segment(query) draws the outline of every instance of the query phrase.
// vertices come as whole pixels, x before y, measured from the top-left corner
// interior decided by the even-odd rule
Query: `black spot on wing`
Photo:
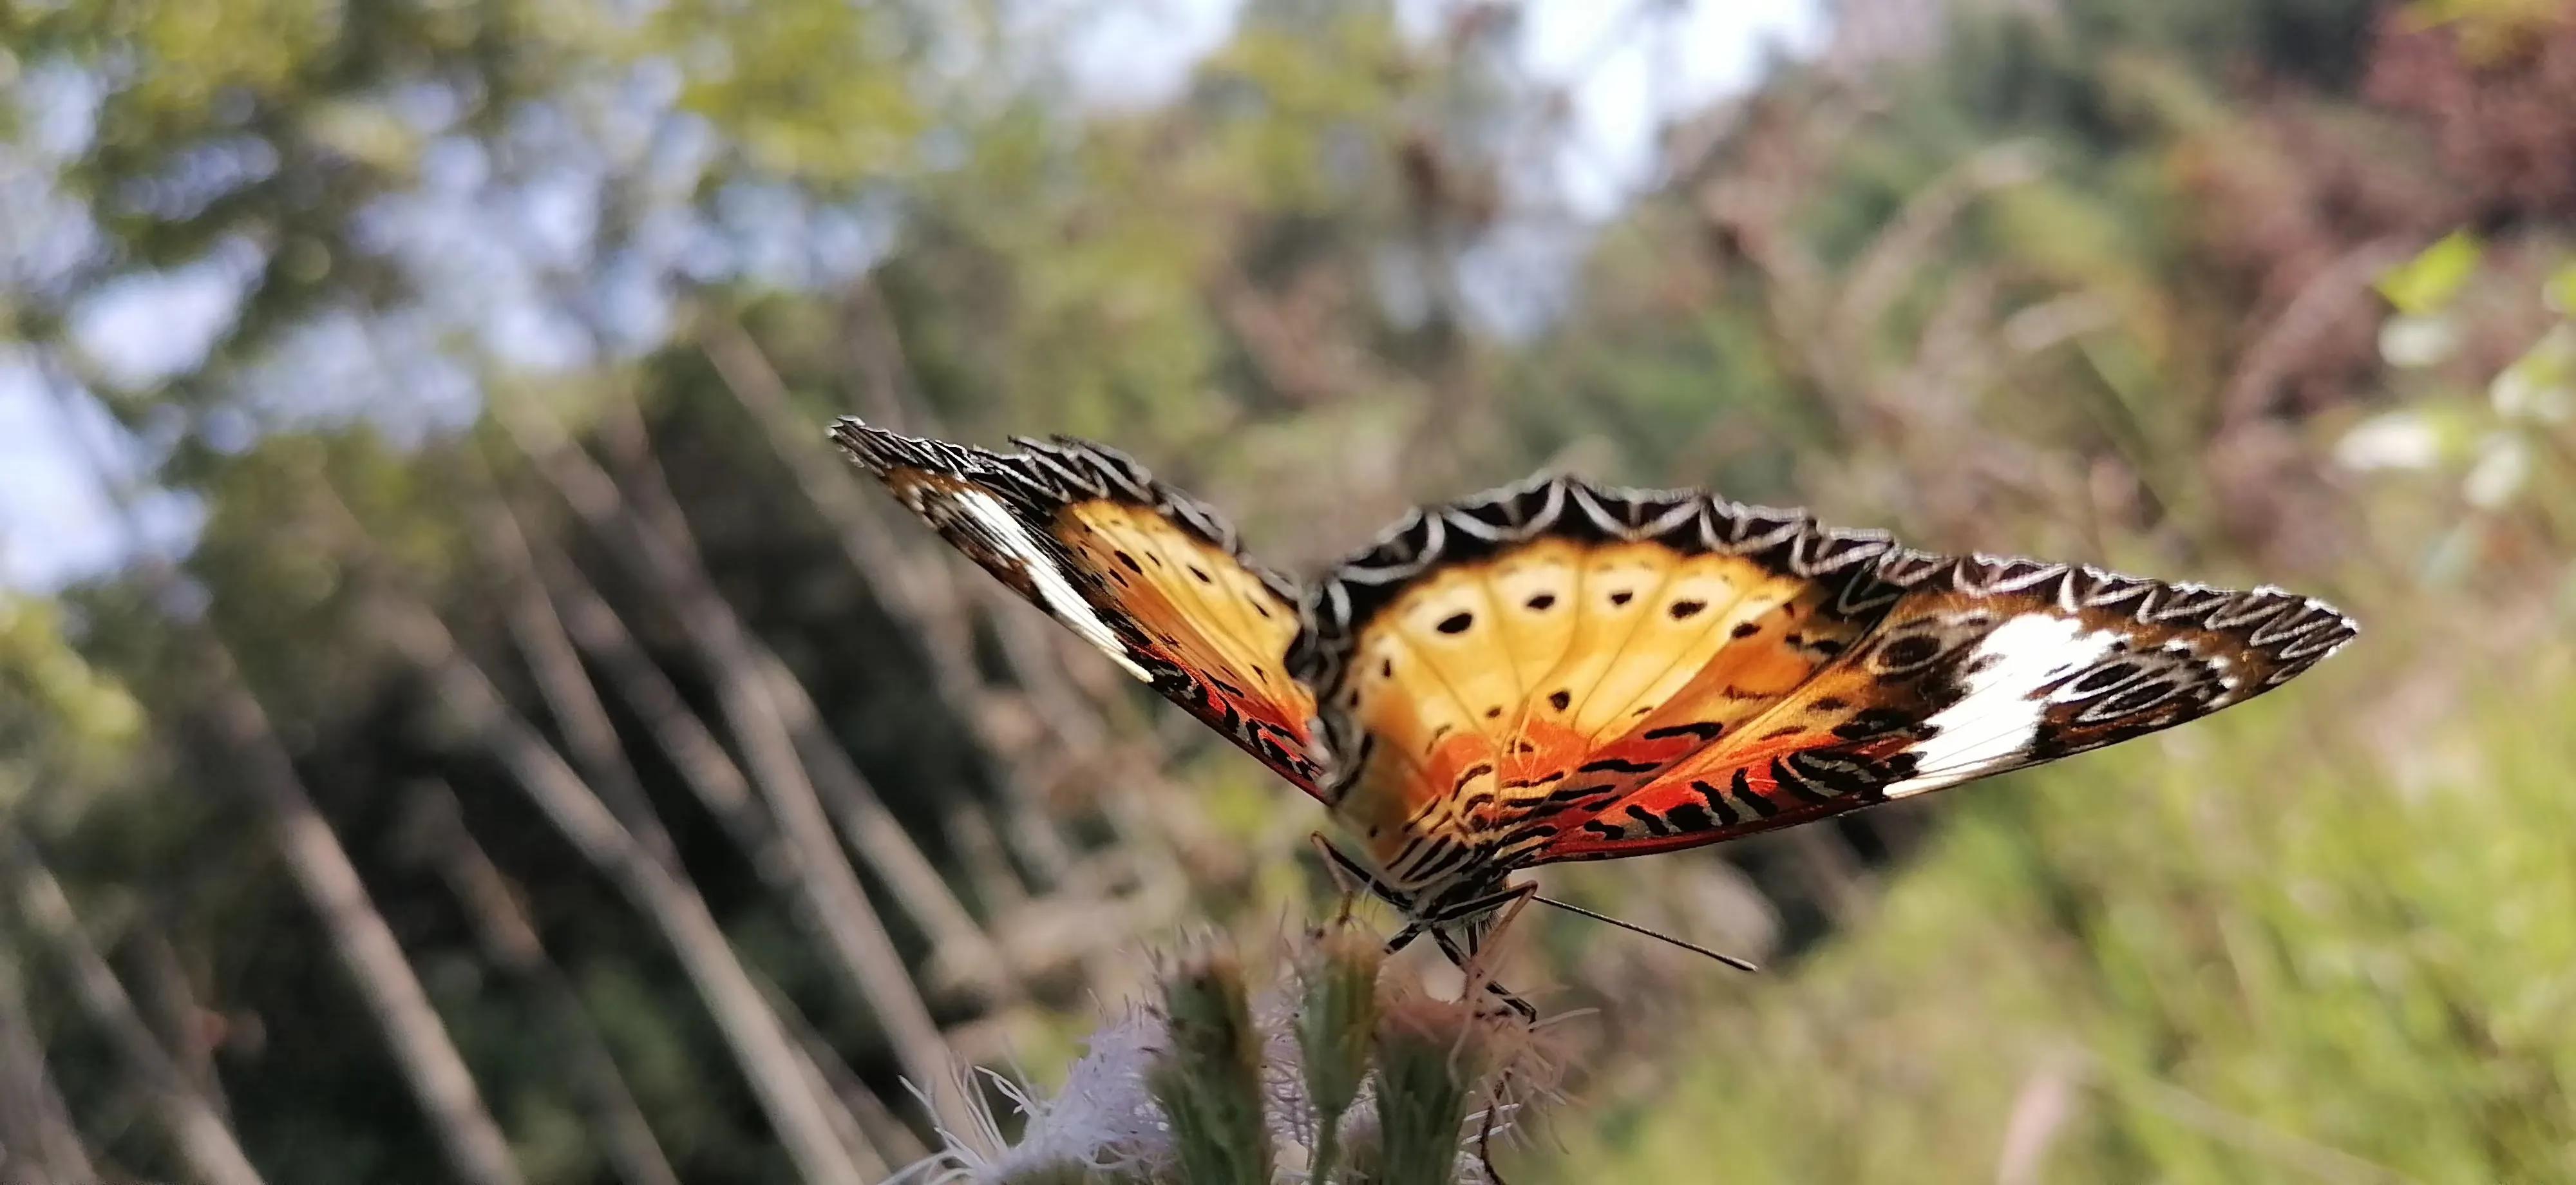
[[[1657,762],[1635,762],[1606,758],[1581,765],[1576,772],[1585,773],[1610,773],[1633,774],[1651,773],[1663,767]]]
[[[1763,795],[1755,791],[1750,783],[1748,770],[1738,767],[1732,778],[1731,789],[1735,798],[1760,818],[1770,818],[1780,813],[1780,808]]]
[[[1837,795],[1830,789],[1819,785],[1804,772],[1799,763],[1787,757],[1773,759],[1770,767],[1773,783],[1794,797],[1806,802],[1820,804],[1832,801]]]
[[[1903,709],[1885,708],[1864,709],[1831,730],[1836,736],[1845,739],[1861,739],[1895,732],[1915,722],[1917,714]]]
[[[1646,827],[1653,835],[1660,837],[1672,834],[1672,827],[1662,818],[1647,810],[1641,805],[1631,804],[1625,808],[1625,813]]]
[[[1707,806],[1715,815],[1721,826],[1731,826],[1737,823],[1740,817],[1735,808],[1727,802],[1723,793],[1715,786],[1705,781],[1695,780],[1690,784],[1692,790],[1700,795]]]
[[[1724,724],[1716,722],[1695,722],[1685,724],[1662,727],[1648,730],[1641,734],[1644,740],[1660,740],[1686,737],[1704,742],[1716,740],[1724,731]]]

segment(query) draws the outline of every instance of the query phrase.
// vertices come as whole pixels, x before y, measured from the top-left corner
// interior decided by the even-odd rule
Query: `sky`
[[[134,444],[94,400],[64,402],[42,386],[34,369],[17,358],[0,359],[0,589],[46,591],[74,578],[109,571],[133,554],[136,530],[154,550],[169,555],[192,539],[202,521],[202,508],[193,496],[150,490],[138,497],[132,527],[120,516],[93,470],[92,457],[102,457],[119,469],[111,478],[129,483],[143,476],[141,459],[149,454]]]
[[[1825,21],[1820,0],[1529,0],[1523,7],[1522,61],[1535,78],[1567,85],[1578,129],[1579,159],[1562,162],[1568,196],[1581,213],[1599,218],[1653,179],[1657,131],[1665,117],[1698,109],[1753,82],[1768,45],[1810,50],[1823,38]],[[1068,62],[1083,88],[1101,102],[1147,105],[1169,98],[1185,83],[1192,65],[1224,40],[1241,0],[1125,0],[1104,7],[1069,41]],[[1455,12],[1486,0],[1397,0],[1398,17],[1409,36],[1434,36]]]
[[[1811,50],[1822,38],[1824,19],[1817,0],[1531,0],[1522,7],[1521,65],[1536,80],[1565,86],[1576,133],[1548,180],[1580,219],[1602,219],[1656,179],[1658,133],[1664,121],[1746,87],[1770,52]],[[126,434],[85,394],[65,401],[46,389],[25,357],[0,353],[0,590],[42,592],[111,571],[131,554],[132,538],[90,470],[91,457],[104,457],[127,482],[146,476],[154,450]],[[227,327],[243,281],[256,271],[257,257],[220,249],[199,265],[108,286],[72,312],[71,337],[111,382],[135,389],[195,366]],[[1241,0],[1082,0],[1082,16],[1065,41],[1065,62],[1083,93],[1102,106],[1143,106],[1167,100],[1185,84],[1195,63],[1224,40]],[[75,150],[96,95],[67,92],[30,139],[0,147],[0,221],[24,228],[63,224],[38,207],[62,199],[31,185],[44,170],[33,156]],[[184,549],[203,513],[187,496],[158,493],[144,496],[136,509],[145,541],[160,551]],[[0,230],[0,285],[40,273],[65,247]],[[1468,0],[1398,0],[1399,15],[1409,35],[1431,37]],[[435,393],[438,376],[336,376],[322,386],[345,391]],[[1527,267],[1543,250],[1499,253],[1494,267]],[[436,421],[472,414],[468,404],[433,399]],[[1544,312],[1506,307],[1486,310],[1497,322],[1525,321]],[[545,334],[518,333],[495,346],[543,344]],[[439,234],[423,247],[434,256],[453,247],[455,236]],[[435,234],[435,218],[412,218],[414,232]],[[1528,291],[1529,284],[1494,283],[1491,292]],[[279,375],[287,386],[313,388],[298,375]],[[340,358],[381,356],[342,350]]]

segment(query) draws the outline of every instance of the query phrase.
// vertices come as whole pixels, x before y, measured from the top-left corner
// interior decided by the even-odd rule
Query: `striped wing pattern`
[[[2269,587],[2237,592],[2028,559],[1918,552],[1880,532],[1824,526],[1802,511],[1739,504],[1696,491],[1629,490],[1551,475],[1410,515],[1302,592],[1245,556],[1224,520],[1107,447],[1059,438],[1003,453],[898,435],[845,417],[833,438],[950,542],[1135,674],[1326,803],[1394,889],[1423,904],[1490,892],[1512,868],[1682,849],[1818,819],[2086,751],[2196,719],[2283,684],[2356,636],[2355,623],[2325,603]]]
[[[1318,773],[1306,745],[1312,698],[1286,671],[1283,655],[1297,629],[1299,592],[1295,584],[1248,559],[1222,516],[1154,479],[1139,463],[1108,447],[1067,439],[1015,441],[1021,452],[1005,453],[906,436],[845,417],[832,428],[834,442],[961,551],[1160,692],[1311,794]]]
[[[1679,849],[1811,820],[2045,761],[2183,723],[2278,686],[2354,636],[2354,624],[2326,604],[2267,587],[2240,593],[2024,559],[1927,554],[1878,533],[1821,526],[1802,512],[1741,505],[1693,491],[1626,491],[1553,476],[1410,516],[1314,587],[1290,667],[1317,695],[1325,797],[1352,824],[1394,886],[1416,892],[1483,870]]]

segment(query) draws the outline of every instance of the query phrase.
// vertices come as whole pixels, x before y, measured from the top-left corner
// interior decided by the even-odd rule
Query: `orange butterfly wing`
[[[1823,528],[1800,512],[1742,506],[1697,493],[1622,491],[1554,477],[1410,517],[1319,585],[1291,666],[1317,692],[1327,770],[1321,789],[1399,889],[1425,886],[1477,870],[1685,848],[1835,814],[2167,728],[2279,685],[2354,635],[2352,623],[2324,604],[2267,588],[2237,594],[2033,561],[1931,555],[1902,548],[1882,533]]]
[[[2267,587],[2245,592],[2176,585],[2038,561],[1896,553],[1872,568],[1868,582],[1901,593],[1864,640],[1765,711],[1750,729],[1668,764],[1582,819],[1554,826],[1529,863],[1606,858],[1689,847],[1841,813],[2056,759],[2189,722],[2282,684],[2356,635],[2354,623],[2323,603]],[[1890,571],[1911,578],[1902,587],[1884,578]]]
[[[1298,627],[1297,588],[1242,554],[1231,527],[1213,511],[1157,481],[1132,459],[1103,446],[1068,439],[1015,441],[1024,451],[1007,454],[893,433],[845,416],[832,429],[833,440],[961,551],[1144,681],[1311,794],[1318,774],[1306,738],[1313,700],[1286,669],[1283,656]]]

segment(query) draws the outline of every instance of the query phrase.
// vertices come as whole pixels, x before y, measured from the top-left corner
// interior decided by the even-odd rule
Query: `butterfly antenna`
[[[1756,964],[1742,958],[1721,953],[1657,931],[1583,907],[1534,893],[1529,900],[1611,925],[1698,954],[1742,971],[1755,972],[1759,970]]]

